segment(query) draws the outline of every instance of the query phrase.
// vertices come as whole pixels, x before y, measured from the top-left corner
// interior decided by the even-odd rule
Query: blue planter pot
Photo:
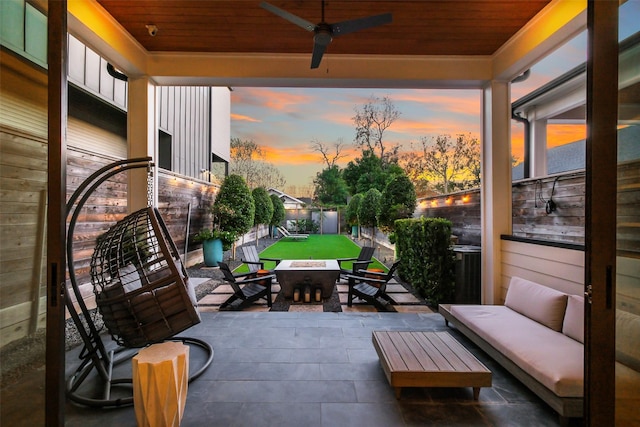
[[[352,236],[353,238],[357,238],[358,236],[358,227],[357,225],[353,225],[351,231]]]
[[[211,267],[216,267],[223,259],[223,247],[221,239],[212,239],[203,241],[203,248],[204,262],[206,266]]]

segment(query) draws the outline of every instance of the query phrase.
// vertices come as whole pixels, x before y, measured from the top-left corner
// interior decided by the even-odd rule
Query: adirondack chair
[[[386,285],[393,277],[393,275],[401,260],[397,260],[392,266],[387,273],[380,273],[363,270],[360,270],[358,275],[346,275],[349,281],[348,300],[347,305],[351,308],[354,295],[355,296],[373,305],[380,311],[386,311],[385,303],[395,304],[394,300],[386,294]],[[381,303],[380,299],[384,300],[385,304]]]
[[[269,258],[260,257],[257,250],[257,246],[243,246],[242,249],[244,256],[242,260],[243,263],[247,264],[250,273],[256,273],[260,270],[265,270],[265,261],[275,262],[276,266],[280,263],[281,259]],[[273,270],[269,270],[270,272]]]
[[[369,264],[373,262],[372,257],[375,251],[375,247],[363,246],[357,258],[341,258],[337,259],[338,263],[340,267],[340,278],[346,278],[347,275],[359,275],[358,270],[365,270]],[[350,262],[348,261],[353,261],[352,268],[350,269],[343,268],[342,263]]]
[[[230,284],[234,292],[225,302],[220,305],[220,309],[231,308],[238,310],[245,308],[261,298],[265,298],[267,302],[268,307],[272,307],[272,294],[271,289],[272,281],[275,276],[271,275],[255,277],[255,273],[239,274],[233,274],[228,265],[223,262],[218,262],[219,266],[224,275],[224,280]]]

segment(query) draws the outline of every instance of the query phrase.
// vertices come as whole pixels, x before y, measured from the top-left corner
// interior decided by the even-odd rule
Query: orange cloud
[[[413,102],[434,108],[437,108],[437,110],[469,115],[480,115],[481,104],[480,91],[446,91],[446,94],[442,94],[442,90],[434,91],[429,91],[419,91],[403,93],[393,97],[395,101]]]
[[[243,121],[254,122],[262,122],[261,120],[257,119],[244,115],[237,114],[231,113],[231,120]]]
[[[551,148],[563,145],[569,143],[585,139],[586,137],[586,125],[582,124],[547,124],[547,147]]]
[[[262,147],[263,151],[265,154],[265,161],[278,165],[281,164],[293,164],[297,165],[318,162],[322,162],[322,159],[319,154],[312,151],[308,145],[298,145],[294,146],[288,146],[282,147],[266,146]]]
[[[320,153],[312,150],[309,144],[299,144],[292,146],[276,146],[270,145],[261,147],[266,156],[264,160],[275,165],[305,165],[314,164],[324,166],[324,159]],[[342,167],[359,155],[361,151],[352,146],[346,146],[341,151],[341,155],[345,156],[338,160],[338,164]]]
[[[237,103],[256,106],[263,107],[279,111],[291,111],[293,106],[301,104],[313,103],[314,97],[306,94],[290,93],[284,93],[276,89],[264,88],[243,88],[243,90],[238,92],[232,92],[231,99],[232,104]]]
[[[392,131],[398,133],[421,136],[425,136],[437,134],[446,134],[455,135],[461,133],[466,133],[470,132],[474,137],[479,137],[479,118],[477,124],[471,128],[468,123],[452,120],[445,120],[441,119],[425,121],[417,121],[403,120],[401,117],[394,125]]]

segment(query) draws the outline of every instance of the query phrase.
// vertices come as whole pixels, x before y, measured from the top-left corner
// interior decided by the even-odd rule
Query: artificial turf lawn
[[[315,235],[311,234],[307,239],[299,239],[283,238],[267,248],[259,254],[261,257],[281,259],[326,259],[349,258],[357,258],[360,252],[360,246],[351,241],[347,236],[341,235]],[[382,264],[374,258],[374,262],[369,264],[368,268],[372,268],[383,269],[385,272],[389,270]],[[276,263],[268,261],[264,263],[266,269],[273,269]],[[352,269],[352,262],[343,262],[341,268]],[[244,264],[235,271],[240,272],[244,272],[248,271],[247,266]]]

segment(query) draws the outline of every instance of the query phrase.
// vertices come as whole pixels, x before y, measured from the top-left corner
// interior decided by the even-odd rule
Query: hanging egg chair
[[[147,207],[130,214],[111,227],[108,231],[98,238],[90,266],[90,274],[98,308],[113,339],[123,347],[140,347],[164,340],[200,322],[195,293],[189,283],[187,274],[182,264],[176,247],[157,209]]]

